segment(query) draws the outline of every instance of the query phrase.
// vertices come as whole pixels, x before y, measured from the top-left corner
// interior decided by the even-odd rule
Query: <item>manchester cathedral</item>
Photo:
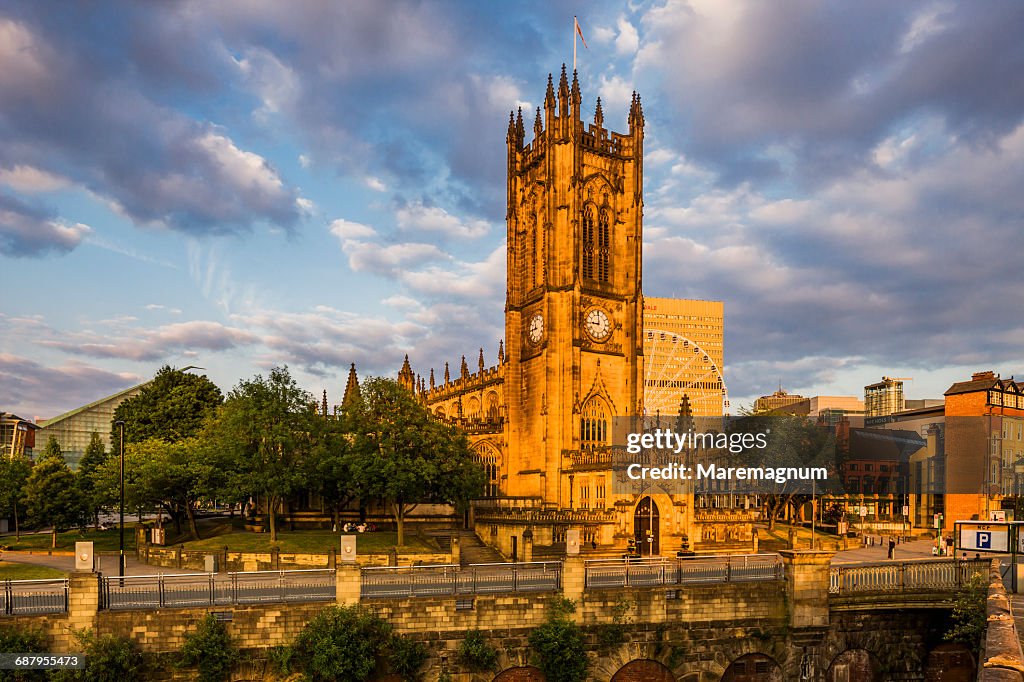
[[[416,375],[407,356],[398,376],[400,384],[417,394],[437,417],[464,428],[489,477],[485,498],[474,503],[471,522],[480,538],[515,561],[564,549],[567,538],[578,539],[586,551],[665,553],[687,548],[749,548],[753,511],[681,495],[615,491],[611,444],[613,419],[649,414],[647,399],[665,411],[693,410],[695,414],[720,415],[727,403],[722,375],[722,303],[660,299],[648,312],[646,325],[642,285],[644,116],[639,95],[633,93],[624,134],[606,129],[600,99],[585,123],[577,74],[569,80],[564,65],[557,86],[549,74],[543,106],[536,109],[529,142],[522,111],[510,114],[507,132],[507,274],[504,341],[498,343],[496,364],[489,365],[480,349],[472,372],[464,354],[458,367]],[[656,375],[645,374],[645,352],[650,354]]]

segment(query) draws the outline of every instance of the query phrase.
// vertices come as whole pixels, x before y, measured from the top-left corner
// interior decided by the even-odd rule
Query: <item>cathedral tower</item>
[[[583,123],[580,88],[574,72],[570,86],[564,65],[557,90],[550,75],[543,107],[536,110],[532,141],[526,145],[522,112],[510,116],[508,131],[507,242],[508,246],[506,318],[507,364],[505,383],[508,417],[508,492],[514,496],[540,497],[546,506],[568,507],[572,498],[572,472],[584,460],[596,463],[611,443],[611,418],[642,413],[643,379],[641,268],[642,254],[642,161],[644,120],[639,98],[634,94],[625,135],[605,129],[600,99],[596,104],[592,123]]]

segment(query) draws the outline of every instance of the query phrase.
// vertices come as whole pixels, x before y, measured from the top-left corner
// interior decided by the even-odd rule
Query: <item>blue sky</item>
[[[491,365],[503,332],[505,130],[510,108],[540,105],[548,75],[572,58],[572,16],[577,14],[590,49],[578,48],[585,109],[600,95],[608,126],[623,131],[631,92],[640,91],[646,116],[644,289],[646,294],[724,300],[726,315],[726,379],[735,406],[782,385],[806,395],[857,394],[883,374],[914,377],[908,397],[931,397],[978,369],[1024,373],[1024,290],[1020,269],[1024,240],[1024,5],[1019,2],[643,2],[637,3],[279,2],[255,1],[60,4],[9,1],[0,7],[0,284],[0,409],[28,416],[52,416],[151,377],[161,365],[199,365],[227,392],[239,380],[286,363],[305,388],[339,402],[349,362],[365,374],[394,374],[406,352],[423,374],[483,348]]]

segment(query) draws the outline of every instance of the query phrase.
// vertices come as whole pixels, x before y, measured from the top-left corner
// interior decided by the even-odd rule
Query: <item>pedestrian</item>
[[[895,549],[896,544],[893,538],[891,536],[888,543],[888,559],[894,559]]]

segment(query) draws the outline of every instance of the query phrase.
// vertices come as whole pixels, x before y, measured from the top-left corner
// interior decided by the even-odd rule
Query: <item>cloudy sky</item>
[[[0,5],[0,410],[47,418],[148,378],[163,364],[201,366],[223,388],[286,363],[306,388],[339,401],[350,361],[364,374],[394,373],[407,352],[420,373],[483,347],[490,365],[503,332],[505,131],[510,107],[541,104],[547,75],[572,58],[572,16],[577,13],[590,49],[580,48],[579,70],[586,109],[601,96],[608,126],[622,131],[632,90],[642,93],[646,118],[645,294],[724,300],[726,313],[726,377],[734,407],[782,385],[806,395],[857,394],[883,374],[912,377],[908,397],[933,397],[979,368],[1024,375],[1024,40],[1024,3],[727,1],[715,0],[575,3],[178,1],[50,4],[26,1]]]

